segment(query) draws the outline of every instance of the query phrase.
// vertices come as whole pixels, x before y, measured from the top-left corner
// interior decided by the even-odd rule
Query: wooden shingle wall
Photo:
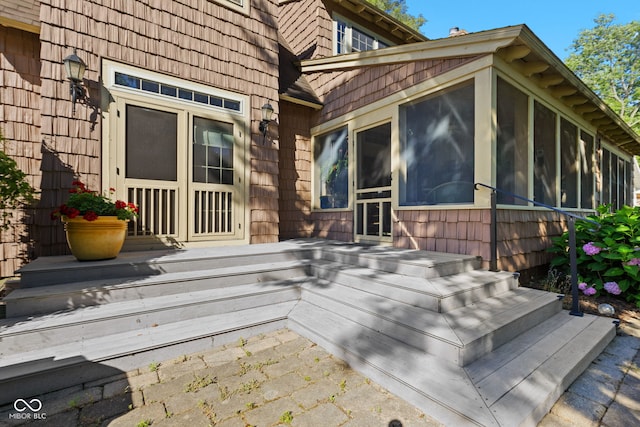
[[[308,59],[332,55],[332,38],[331,33],[327,34],[326,27],[331,28],[332,22],[321,0],[298,0],[281,5],[279,18],[280,32],[293,52],[302,59]]]
[[[311,117],[315,114],[310,108],[292,104],[287,102],[280,103],[283,120],[280,124],[280,135],[281,139],[280,158],[280,238],[285,239],[305,237],[317,237],[345,241],[353,241],[353,213],[349,211],[322,212],[318,211],[312,212],[312,195],[311,191],[312,181],[312,157],[310,127]]]
[[[40,54],[38,35],[17,29],[0,26],[0,129],[5,139],[2,150],[17,162],[18,167],[26,174],[29,184],[36,189],[40,184],[40,126],[39,99],[41,87],[39,58]],[[11,212],[11,227],[7,230],[0,229],[0,277],[8,277],[28,259],[33,256],[33,240],[30,232],[35,220],[32,209]]]
[[[485,268],[489,267],[491,238],[490,234],[491,214],[489,209],[448,209],[444,210],[402,210],[394,213],[394,247],[409,248],[481,256]],[[566,228],[566,222],[563,217],[553,212],[500,209],[497,212],[497,244],[498,268],[507,271],[519,271],[546,264],[553,258],[547,250],[551,245],[552,237],[560,235]]]
[[[314,228],[311,211],[311,176],[312,160],[310,126],[310,109],[284,101],[280,103],[282,119],[279,128],[281,145],[279,154],[280,178],[279,192],[280,196],[280,239],[286,239],[301,237],[312,237]]]
[[[394,65],[372,66],[350,71],[338,71],[330,73],[317,73],[307,76],[308,80],[324,104],[321,121],[330,120],[416,85],[445,72],[472,61],[477,58],[473,57],[443,60],[426,60]]]
[[[251,0],[249,16],[207,0],[91,0],[67,2],[43,0],[41,14],[42,137],[43,141],[42,183],[42,209],[38,214],[39,233],[37,237],[42,241],[41,255],[66,254],[67,249],[60,225],[48,222],[49,209],[63,202],[74,177],[80,178],[92,188],[100,189],[102,147],[100,81],[101,60],[105,58],[215,87],[250,95],[251,138],[250,163],[252,168],[250,196],[251,242],[276,241],[278,230],[278,163],[277,145],[262,145],[262,136],[258,134],[258,123],[261,117],[260,107],[270,99],[277,111],[278,65],[277,22],[277,0]],[[87,65],[84,83],[89,93],[87,104],[77,106],[75,116],[71,114],[70,95],[61,62],[74,48]]]

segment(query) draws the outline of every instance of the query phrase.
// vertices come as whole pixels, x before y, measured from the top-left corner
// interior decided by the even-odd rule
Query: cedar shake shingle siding
[[[43,0],[40,5],[40,40],[30,34],[29,49],[12,43],[19,52],[31,52],[40,58],[13,78],[2,49],[3,107],[2,126],[31,117],[34,128],[40,127],[40,136],[29,127],[17,129],[30,143],[41,142],[41,146],[25,148],[25,158],[34,157],[35,161],[23,166],[25,171],[34,175],[34,184],[39,185],[42,178],[42,196],[33,222],[37,225],[30,237],[39,244],[35,255],[55,255],[69,253],[61,224],[49,220],[50,210],[64,201],[73,178],[80,178],[91,188],[100,189],[102,180],[102,108],[106,103],[102,101],[100,84],[102,60],[107,59],[250,96],[251,149],[247,151],[247,164],[252,167],[249,207],[251,220],[257,222],[250,226],[251,242],[278,241],[278,144],[263,145],[258,130],[262,105],[270,99],[277,111],[278,83],[277,0],[251,0],[249,16],[215,2],[206,0],[90,0],[67,2]],[[88,66],[83,80],[89,94],[85,105],[78,104],[72,117],[68,82],[61,61],[72,52],[74,47]],[[3,87],[17,78],[29,82],[32,96]],[[21,31],[1,28],[3,41],[8,36],[20,38]],[[0,276],[13,275],[13,264],[0,270]],[[16,132],[13,128],[4,130],[9,139]]]
[[[48,204],[54,206],[70,185],[72,174],[79,174],[92,188],[99,188],[101,180],[101,135],[99,117],[101,103],[99,87],[101,59],[106,58],[215,87],[251,95],[252,132],[256,133],[262,104],[269,99],[277,99],[278,55],[276,22],[277,0],[251,1],[249,17],[215,2],[200,0],[165,1],[161,0],[133,0],[123,1],[91,0],[66,4],[64,9],[57,1],[42,1],[42,11],[43,91],[44,110],[51,113],[43,117],[43,137],[52,147],[56,163],[63,164],[62,171],[42,171],[54,174],[73,172],[60,181],[61,186],[49,189]],[[251,225],[252,241],[277,241],[277,188],[278,182],[277,147],[252,144],[250,165],[253,169],[250,194]],[[67,83],[63,81],[61,62],[74,46],[87,64],[85,83],[89,88],[91,105],[78,107],[75,118],[71,118]],[[44,254],[59,253],[67,248],[64,241],[57,240],[48,248],[43,248]]]
[[[343,115],[413,86],[476,59],[476,57],[455,59],[418,61],[405,64],[395,65],[372,66],[348,71],[338,71],[331,73],[317,73],[307,76],[309,82],[324,105],[320,121],[324,122]]]
[[[0,25],[0,129],[5,139],[3,151],[15,160],[22,171],[27,175],[29,184],[36,188],[41,185],[40,172],[41,161],[40,138],[40,104],[39,100],[41,87],[40,70],[40,55],[38,35],[18,29]],[[26,260],[34,256],[33,239],[29,233],[37,219],[31,209],[11,212],[11,227],[7,230],[0,230],[0,277],[11,276]]]

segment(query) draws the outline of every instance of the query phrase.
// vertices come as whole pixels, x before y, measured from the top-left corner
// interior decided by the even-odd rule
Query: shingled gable
[[[322,108],[322,103],[300,70],[298,57],[294,54],[280,33],[278,37],[279,57],[279,91],[280,99],[307,106],[317,109]]]
[[[530,79],[538,86],[547,91],[560,102],[569,107],[597,128],[599,132],[626,152],[640,156],[640,137],[554,54],[549,49],[525,24],[457,36],[425,41],[380,49],[301,61],[301,73],[334,72],[373,66],[407,63],[420,60],[458,58],[494,54],[507,63],[522,75]]]

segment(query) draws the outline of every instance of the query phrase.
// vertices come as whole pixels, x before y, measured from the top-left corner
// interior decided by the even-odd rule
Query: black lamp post
[[[75,105],[77,100],[84,99],[86,95],[84,87],[81,84],[86,67],[86,65],[82,59],[78,57],[76,49],[74,47],[74,52],[63,60],[64,65],[67,77],[70,82],[70,93],[72,97],[72,114],[75,114]]]

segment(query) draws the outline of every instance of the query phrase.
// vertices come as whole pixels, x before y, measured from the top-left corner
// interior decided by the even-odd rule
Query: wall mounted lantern
[[[72,97],[72,114],[75,114],[75,105],[77,100],[83,99],[87,96],[84,88],[81,84],[86,67],[86,65],[82,59],[78,57],[76,49],[74,47],[74,52],[63,60],[64,65],[67,77],[70,82],[70,93]]]
[[[268,102],[261,107],[262,117],[259,126],[259,130],[262,134],[264,139],[268,131],[269,124],[271,123],[274,110],[272,106]]]

